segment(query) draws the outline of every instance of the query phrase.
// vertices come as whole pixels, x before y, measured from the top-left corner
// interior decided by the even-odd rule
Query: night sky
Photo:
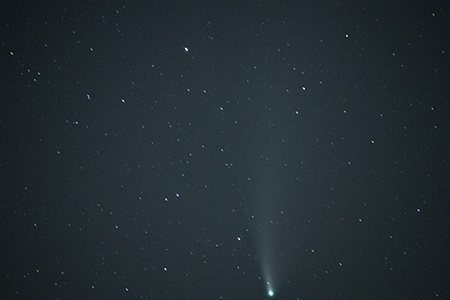
[[[170,1],[90,2],[1,2],[0,7],[0,291],[2,299],[267,299],[271,290],[275,299],[450,299],[450,3],[446,1],[351,1]]]

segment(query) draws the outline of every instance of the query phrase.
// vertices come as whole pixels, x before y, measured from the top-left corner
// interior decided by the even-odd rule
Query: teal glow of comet
[[[267,284],[266,287],[268,296],[270,297],[274,296],[274,290],[272,284],[271,286],[271,282],[267,281],[266,284]]]

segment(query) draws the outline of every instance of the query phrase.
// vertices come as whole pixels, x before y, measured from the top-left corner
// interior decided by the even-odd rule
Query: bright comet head
[[[271,298],[274,294],[274,293],[270,288],[268,291],[268,294]]]

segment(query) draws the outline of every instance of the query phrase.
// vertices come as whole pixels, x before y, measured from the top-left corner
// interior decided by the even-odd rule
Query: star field
[[[446,299],[450,297],[448,258],[449,243],[450,147],[449,137],[450,53],[449,5],[443,1],[424,3],[414,1],[370,4],[357,2],[154,2],[142,3],[0,3],[1,54],[0,149],[0,241],[2,258],[0,282],[4,299],[266,299]]]

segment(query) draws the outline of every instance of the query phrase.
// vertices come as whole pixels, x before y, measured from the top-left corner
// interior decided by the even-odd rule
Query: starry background
[[[0,247],[1,255],[0,288],[3,299],[266,299],[265,267],[275,287],[275,299],[450,299],[450,130],[450,4],[445,1],[328,2],[284,1],[207,1],[124,3],[83,2],[73,3],[1,3],[0,7],[1,100],[0,105]]]

